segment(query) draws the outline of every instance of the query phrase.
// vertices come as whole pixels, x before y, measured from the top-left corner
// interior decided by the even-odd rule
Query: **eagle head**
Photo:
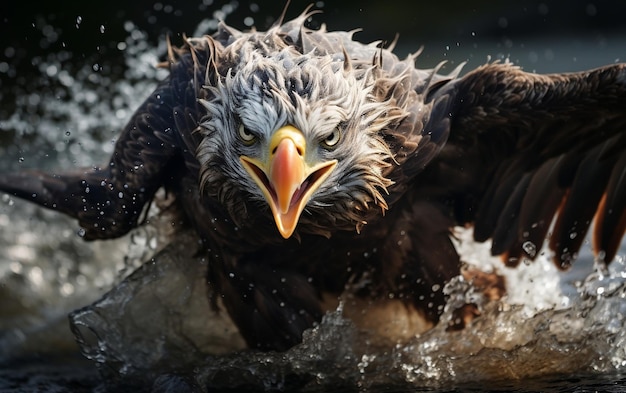
[[[264,32],[243,33],[227,28],[229,40],[211,42],[213,48],[201,103],[206,112],[200,123],[201,140],[196,156],[200,164],[200,182],[203,192],[214,198],[227,208],[236,225],[241,226],[251,222],[250,217],[259,213],[268,220],[273,220],[281,236],[287,239],[296,233],[312,233],[327,236],[334,230],[359,230],[372,216],[380,214],[389,207],[385,197],[393,181],[387,176],[395,161],[384,131],[393,128],[407,116],[407,112],[390,92],[389,79],[381,78],[382,70],[374,59],[381,49],[365,46],[373,55],[366,61],[352,60],[345,48],[352,43],[350,32],[337,35],[339,43],[322,42],[318,45],[310,45],[307,40],[314,40],[319,31],[304,29],[302,21],[295,20]],[[391,82],[401,83],[404,75]]]

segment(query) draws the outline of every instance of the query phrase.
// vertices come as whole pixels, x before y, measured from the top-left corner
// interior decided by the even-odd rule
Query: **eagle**
[[[444,74],[441,65],[429,70],[415,68],[419,52],[400,60],[389,46],[355,41],[354,32],[307,28],[307,21],[315,12],[309,9],[289,22],[283,16],[267,31],[240,31],[222,22],[213,35],[184,39],[180,47],[168,43],[167,59],[159,65],[170,71],[122,129],[109,162],[102,166],[57,173],[32,170],[0,175],[0,190],[78,219],[85,240],[110,239],[124,235],[143,222],[148,207],[164,189],[172,208],[196,235],[209,264],[207,279],[214,289],[213,304],[227,312],[250,347],[262,350],[286,350],[301,341],[304,330],[315,326],[346,290],[365,304],[392,302],[420,317],[429,327],[437,323],[446,303],[445,284],[461,274],[463,265],[453,241],[453,227],[471,227],[476,242],[492,241],[491,251],[511,267],[536,258],[545,240],[558,269],[566,269],[573,263],[590,227],[597,260],[608,264],[616,255],[626,228],[626,64],[614,64],[585,72],[543,75],[529,73],[508,62],[490,62],[462,75],[460,67]]]

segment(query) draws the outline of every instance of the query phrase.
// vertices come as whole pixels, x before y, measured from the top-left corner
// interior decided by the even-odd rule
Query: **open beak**
[[[305,161],[306,142],[302,132],[292,126],[284,126],[275,132],[269,143],[269,152],[267,162],[262,162],[256,159],[245,156],[240,156],[240,161],[245,169],[260,188],[270,207],[280,234],[286,239],[292,235],[297,225],[300,215],[311,196],[329,175],[337,164],[336,160],[310,164]]]

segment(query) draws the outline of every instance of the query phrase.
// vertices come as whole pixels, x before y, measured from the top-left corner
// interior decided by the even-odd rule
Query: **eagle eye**
[[[340,140],[342,135],[341,131],[337,126],[326,138],[321,141],[321,144],[324,148],[329,149],[334,149]]]
[[[244,123],[239,123],[238,130],[238,135],[240,139],[245,145],[249,146],[255,143],[255,142],[257,138],[255,134],[253,133],[242,124]]]

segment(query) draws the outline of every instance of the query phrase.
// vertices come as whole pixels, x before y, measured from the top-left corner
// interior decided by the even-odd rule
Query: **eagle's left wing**
[[[427,192],[445,199],[460,224],[474,223],[474,237],[480,241],[493,239],[492,253],[503,256],[506,263],[515,266],[522,258],[535,259],[547,234],[557,267],[566,268],[574,260],[594,217],[593,239],[595,252],[607,263],[615,257],[626,228],[626,64],[618,64],[580,73],[544,75],[527,73],[512,65],[495,63],[483,66],[441,88],[435,95],[450,95],[450,112],[438,116],[452,116],[449,140],[440,154],[418,178],[429,186]]]

